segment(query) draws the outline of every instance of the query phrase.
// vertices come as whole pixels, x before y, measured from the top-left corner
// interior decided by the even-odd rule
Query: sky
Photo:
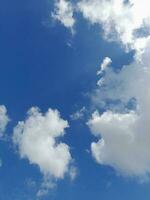
[[[84,199],[89,200],[128,200],[150,200],[150,195],[150,105],[150,63],[150,3],[146,0],[25,0],[0,0],[0,200],[80,200]]]

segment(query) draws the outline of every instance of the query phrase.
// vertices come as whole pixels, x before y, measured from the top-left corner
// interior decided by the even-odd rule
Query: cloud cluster
[[[120,0],[109,0],[111,1],[103,0],[102,1],[96,0],[81,0],[78,4],[79,11],[80,10],[83,14],[84,18],[86,18],[90,23],[95,24],[100,24],[104,30],[104,34],[105,38],[110,39],[119,40],[125,45],[129,45],[133,46],[137,39],[135,36],[136,30],[144,28],[148,30],[150,26],[150,5],[149,1],[145,0],[144,1],[138,0],[132,0],[128,1]]]
[[[103,30],[105,39],[110,40],[120,41],[127,49],[131,49],[143,50],[145,45],[145,41],[146,37],[150,34],[149,30],[150,26],[150,5],[149,1],[145,0],[141,1],[142,0],[131,0],[127,1],[123,0],[100,0],[102,1],[96,0],[81,0],[77,3],[73,5],[71,1],[63,0],[56,0],[54,13],[52,14],[54,18],[58,20],[65,26],[72,29],[76,21],[74,16],[74,12],[78,13],[82,13],[83,17],[92,24],[98,24]]]
[[[53,13],[52,12],[52,17],[57,20],[61,22],[65,27],[70,28],[73,32],[73,27],[75,23],[75,20],[73,16],[74,10],[73,5],[67,0],[56,0],[55,3],[55,9]]]
[[[92,116],[93,117],[89,120],[88,124],[92,132],[95,136],[99,138],[99,142],[93,142],[91,145],[92,154],[98,163],[112,166],[114,168],[122,174],[132,176],[140,176],[144,177],[150,173],[150,104],[150,57],[149,59],[150,51],[150,39],[149,39],[142,55],[141,60],[135,59],[135,61],[129,65],[122,68],[120,72],[116,72],[109,68],[108,67],[106,73],[103,79],[103,83],[100,87],[96,92],[97,100],[102,101],[101,105],[105,105],[106,111],[100,114],[97,110]],[[108,101],[114,102],[115,105],[118,101],[122,102],[120,108],[118,108],[119,111],[114,110],[113,106],[107,110],[107,105],[103,104]],[[121,104],[117,104],[118,107]]]
[[[97,162],[101,164],[110,165],[122,174],[132,176],[145,176],[150,173],[150,154],[149,150],[150,142],[150,86],[150,57],[149,59],[150,51],[150,2],[146,0],[108,0],[79,0],[71,11],[71,15],[73,18],[73,12],[80,12],[87,21],[91,24],[98,24],[103,31],[104,38],[109,41],[115,41],[119,42],[128,50],[134,49],[135,51],[134,61],[130,65],[126,66],[120,67],[121,70],[115,71],[108,66],[113,62],[110,58],[105,58],[97,75],[101,75],[101,77],[97,84],[99,88],[92,95],[93,103],[97,104],[105,110],[105,112],[101,113],[97,110],[88,122],[88,125],[95,136],[98,137],[99,142],[92,142],[91,147],[92,153]]]
[[[14,128],[13,137],[14,144],[18,147],[18,150],[21,158],[27,158],[31,164],[36,164],[45,177],[52,177],[56,179],[62,179],[66,173],[69,173],[71,165],[72,159],[68,145],[60,141],[60,138],[65,135],[65,130],[68,126],[68,122],[62,119],[58,111],[50,109],[43,115],[38,108],[32,107],[28,112],[25,121],[18,122],[18,125]]]

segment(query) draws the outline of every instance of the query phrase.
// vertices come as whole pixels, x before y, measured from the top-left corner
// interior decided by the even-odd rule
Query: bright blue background
[[[132,59],[132,53],[127,54],[121,49],[119,44],[111,43],[102,40],[99,28],[90,26],[80,15],[77,15],[76,33],[73,37],[70,32],[61,25],[55,22],[50,18],[50,14],[53,8],[53,1],[43,0],[0,0],[0,104],[6,105],[11,121],[7,131],[8,136],[7,141],[0,141],[0,157],[3,161],[3,165],[0,169],[0,200],[36,200],[36,192],[42,180],[38,167],[29,165],[28,160],[21,160],[16,152],[11,142],[12,130],[19,120],[24,120],[27,110],[32,106],[39,106],[44,113],[49,107],[58,109],[64,119],[68,119],[70,126],[64,140],[71,148],[72,155],[76,162],[78,173],[76,180],[72,182],[66,177],[63,181],[59,181],[57,187],[53,190],[49,192],[48,196],[42,198],[45,200],[49,199],[62,200],[92,200],[90,199],[99,200],[135,200],[150,200],[150,195],[149,184],[140,184],[135,180],[120,177],[109,167],[97,165],[91,156],[86,150],[90,148],[90,144],[95,138],[91,135],[89,130],[84,121],[70,121],[70,115],[83,106],[90,106],[90,101],[86,94],[95,88],[97,79],[96,72],[101,62],[106,55],[112,58],[114,67],[119,67],[124,64],[128,64]],[[29,180],[37,182],[32,186],[28,184]]]

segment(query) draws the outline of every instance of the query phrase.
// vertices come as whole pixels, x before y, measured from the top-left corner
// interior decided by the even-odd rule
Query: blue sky
[[[149,130],[145,121],[149,116],[145,110],[149,98],[141,100],[143,96],[140,92],[134,93],[136,87],[130,91],[126,89],[132,87],[131,79],[134,78],[136,83],[141,76],[137,73],[135,65],[141,67],[138,61],[139,57],[146,60],[144,64],[148,62],[145,58],[148,53],[148,35],[145,36],[146,42],[146,46],[138,48],[133,45],[137,42],[137,38],[132,41],[128,37],[128,40],[123,40],[121,34],[116,31],[117,37],[108,42],[108,38],[104,38],[105,27],[101,21],[92,23],[91,20],[93,15],[90,12],[90,18],[84,15],[84,9],[80,11],[72,11],[75,21],[75,25],[67,27],[63,20],[54,19],[59,14],[57,4],[60,1],[44,0],[30,0],[24,1],[16,0],[12,1],[8,0],[0,0],[0,67],[1,71],[0,76],[0,105],[4,105],[7,109],[7,115],[10,120],[4,130],[0,127],[2,134],[0,142],[0,158],[2,165],[0,168],[0,200],[34,200],[41,199],[46,200],[51,199],[58,200],[62,199],[69,200],[81,199],[92,200],[109,200],[113,199],[118,200],[134,199],[139,200],[149,200],[150,196],[149,184],[150,160],[148,152],[140,146],[132,149],[129,143],[121,142],[127,138],[122,137],[120,143],[120,137],[112,134],[121,130],[124,134],[132,132],[130,129],[130,122],[136,120],[136,116],[144,116],[138,124],[142,125],[138,128],[145,133],[143,141],[143,145],[150,145],[144,142]],[[30,139],[27,147],[22,148],[24,141],[24,137],[16,142],[13,140],[15,133],[14,129],[19,121],[24,121],[25,126],[22,130],[19,126],[19,136],[30,136],[30,131],[35,130],[26,131],[28,124],[28,119],[35,116],[35,111],[28,115],[27,112],[32,107],[40,107],[38,113],[45,113],[50,107],[52,110],[52,117],[55,108],[59,111],[58,124],[60,117],[62,120],[62,131],[58,129],[59,124],[55,127],[54,134],[59,131],[58,136],[65,133],[64,137],[52,137],[50,128],[50,140],[55,141],[58,145],[63,143],[69,147],[69,152],[72,158],[68,158],[62,177],[51,167],[51,163],[55,160],[59,159],[54,151],[54,157],[48,157],[50,169],[45,168],[47,164],[35,158],[28,149],[34,150],[35,143],[31,144]],[[96,74],[105,57],[109,57],[112,61],[112,65],[101,76],[106,77],[105,82],[106,90],[105,94],[102,93],[103,89],[97,87],[97,82],[99,78]],[[103,158],[97,157],[91,147],[91,143],[96,142],[102,139],[107,143],[107,138],[101,131],[109,135],[111,129],[112,135],[108,140],[109,145],[103,151]],[[133,97],[145,109],[138,110],[136,105],[134,109],[130,108],[126,108],[129,102]],[[45,195],[38,196],[38,191],[43,190],[42,184],[46,178],[48,182],[54,184],[53,188],[43,187],[47,191]],[[105,115],[102,121],[103,112],[107,114],[108,109],[112,111],[111,116],[114,121],[110,121],[110,124],[105,123]],[[85,107],[82,117],[76,120],[72,119],[71,115],[79,111]],[[138,90],[149,93],[148,87],[144,88],[140,81],[137,84]],[[100,114],[97,116],[98,122],[92,121],[92,114],[96,109]],[[139,163],[139,168],[128,164],[127,158],[130,153],[134,156],[128,159],[136,165]],[[72,166],[75,171],[75,177],[72,181],[69,174]],[[116,90],[117,86],[112,83],[119,83],[123,87],[124,91]],[[80,2],[87,3],[88,1],[68,1],[75,6]],[[127,67],[128,73],[120,75],[125,64]],[[43,133],[34,131],[36,137],[42,137]],[[116,25],[120,25],[118,18],[112,17]],[[138,28],[142,28],[138,23],[137,27],[132,27],[131,33]],[[118,111],[121,122],[118,122],[115,115]],[[143,80],[148,80],[150,75],[142,75]],[[126,125],[124,129],[114,127],[113,122],[118,127]],[[63,120],[66,120],[70,127],[66,127]],[[128,69],[130,65],[133,70],[133,74]],[[50,117],[50,126],[54,120]],[[138,154],[141,159],[134,159]],[[45,133],[43,123],[41,129]],[[89,0],[89,6],[93,6],[90,0]],[[36,156],[42,150],[37,150]],[[51,13],[55,13],[55,17],[52,17]],[[143,57],[141,51],[146,52]],[[102,106],[102,99],[106,105]],[[133,146],[140,143],[133,142]],[[108,155],[109,150],[114,153]],[[147,19],[149,16],[140,16]],[[123,117],[129,117],[129,124],[126,118]],[[71,28],[75,31],[72,35]],[[117,102],[121,102],[122,108]],[[129,45],[128,51],[125,47]],[[90,125],[86,123],[91,120]],[[105,126],[110,127],[108,131]],[[149,85],[147,81],[144,85]],[[94,97],[99,100],[94,101]],[[136,115],[131,115],[133,111]],[[130,150],[127,152],[125,147]],[[114,1],[111,0],[112,6]],[[111,19],[107,18],[106,22]],[[147,155],[146,159],[143,154]],[[116,152],[120,152],[119,156]]]

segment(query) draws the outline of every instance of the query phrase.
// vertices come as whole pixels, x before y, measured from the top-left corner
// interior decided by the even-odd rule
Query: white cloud
[[[135,61],[131,64],[122,68],[120,72],[114,72],[112,69],[108,68],[103,78],[103,83],[97,91],[95,95],[100,102],[102,101],[101,105],[104,105],[107,110],[107,106],[104,104],[108,100],[113,102],[120,101],[122,106],[118,108],[119,112],[118,111],[114,111],[114,107],[110,106],[108,110],[101,114],[97,110],[93,115],[88,124],[92,132],[95,136],[99,138],[99,142],[93,142],[91,145],[92,154],[98,163],[111,166],[121,173],[122,175],[137,176],[144,177],[150,173],[150,153],[149,149],[150,145],[150,87],[150,39],[149,39],[140,60],[135,57]],[[135,109],[130,108],[129,103],[133,98],[136,105]]]
[[[92,24],[99,24],[103,29],[105,38],[109,39],[110,40],[119,40],[127,47],[131,46],[129,47],[135,48],[138,39],[135,35],[135,32],[139,29],[148,29],[150,26],[150,2],[146,0],[140,1],[142,0],[130,0],[129,2],[122,0],[100,0],[102,1],[96,0],[81,0],[78,4],[78,8],[79,10],[88,21]]]
[[[98,163],[108,165],[113,167],[123,175],[136,176],[147,176],[150,172],[150,154],[149,150],[150,142],[150,108],[149,104],[150,100],[150,57],[149,59],[150,51],[150,2],[146,0],[131,0],[127,1],[123,0],[80,0],[76,5],[76,11],[81,12],[86,20],[92,24],[98,24],[103,30],[105,39],[112,41],[121,42],[128,50],[132,49],[137,50],[132,64],[123,67],[120,71],[115,72],[112,68],[107,67],[110,62],[104,64],[102,68],[106,71],[98,82],[99,87],[92,96],[93,102],[97,104],[101,107],[106,110],[104,113],[95,112],[89,121],[88,124],[92,132],[100,140],[96,143],[94,141],[91,145],[92,153]],[[99,70],[98,74],[102,72]]]
[[[129,48],[135,49],[139,51],[143,50],[145,43],[144,41],[150,33],[149,29],[150,27],[150,2],[146,0],[140,1],[142,0],[128,0],[130,1],[120,0],[81,0],[73,5],[71,1],[67,0],[56,0],[55,5],[55,10],[52,15],[56,19],[62,23],[65,27],[73,29],[75,23],[74,12],[81,12],[84,18],[92,24],[98,24],[102,28],[104,33],[104,37],[108,40],[113,41],[111,40],[120,41],[127,49],[131,49]]]
[[[52,17],[57,20],[61,22],[65,27],[70,28],[71,28],[72,32],[73,30],[73,29],[75,22],[74,15],[73,17],[74,9],[72,3],[67,0],[56,0],[55,5],[55,11],[52,13]]]
[[[43,115],[38,108],[32,107],[28,112],[27,117],[25,121],[18,122],[18,125],[14,128],[13,139],[14,144],[18,147],[18,150],[21,158],[27,158],[31,164],[35,164],[39,167],[41,172],[43,173],[44,177],[51,177],[57,179],[62,179],[66,173],[70,174],[71,163],[72,165],[72,159],[68,145],[60,141],[60,139],[65,133],[65,129],[69,126],[67,121],[63,120],[60,116],[59,111],[50,109]]]
[[[0,137],[2,137],[5,131],[7,125],[9,121],[9,118],[7,114],[7,110],[5,106],[4,105],[0,105]]]
[[[101,67],[99,71],[97,71],[97,75],[100,75],[104,70],[105,72],[105,70],[112,62],[112,61],[109,57],[105,57],[103,60],[102,65],[101,63]]]

